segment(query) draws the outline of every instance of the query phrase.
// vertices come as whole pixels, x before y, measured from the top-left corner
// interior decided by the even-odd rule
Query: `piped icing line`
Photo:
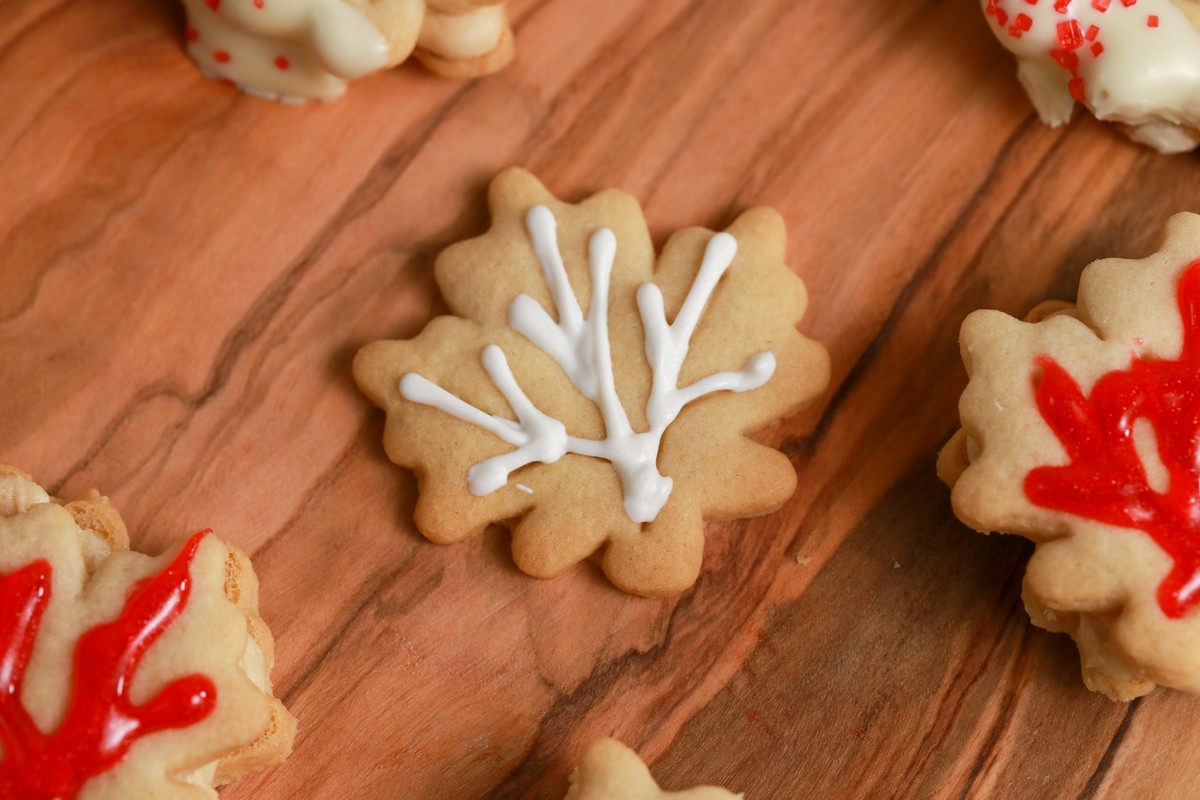
[[[1168,153],[1195,148],[1198,135],[1185,129],[1200,126],[1200,34],[1172,0],[980,0],[994,34],[1020,60],[1019,77],[1043,121],[1056,127],[1069,121],[1075,101],[1083,102],[1101,119],[1129,124],[1134,138]]]
[[[605,439],[596,440],[570,436],[564,424],[539,410],[519,386],[502,351],[495,343],[484,348],[481,361],[491,380],[509,404],[517,421],[486,413],[416,373],[406,373],[400,380],[400,394],[410,401],[430,406],[490,432],[517,449],[475,464],[468,473],[468,488],[477,496],[487,495],[507,484],[511,472],[532,463],[554,463],[568,452],[609,461],[618,473],[623,487],[625,512],[636,523],[653,522],[673,491],[673,479],[658,472],[657,459],[665,431],[689,403],[709,394],[723,391],[744,392],[759,388],[773,376],[777,362],[771,352],[761,352],[749,358],[741,370],[715,373],[681,389],[677,382],[695,330],[717,284],[733,262],[738,245],[729,233],[717,233],[707,243],[699,271],[674,322],[667,322],[661,290],[653,282],[641,285],[636,298],[644,332],[646,356],[652,372],[651,392],[645,410],[649,431],[634,431],[616,389],[608,327],[611,280],[617,245],[615,234],[606,227],[594,233],[589,244],[591,302],[586,318],[572,290],[558,245],[556,220],[548,208],[539,204],[529,210],[525,221],[556,311],[557,323],[535,299],[522,293],[509,304],[509,325],[554,359],[578,391],[597,405],[605,425]]]
[[[189,52],[206,74],[231,82],[248,93],[287,100],[333,99],[343,93],[347,81],[387,66],[390,46],[384,36],[361,12],[340,0],[183,0],[188,13],[187,39]]]

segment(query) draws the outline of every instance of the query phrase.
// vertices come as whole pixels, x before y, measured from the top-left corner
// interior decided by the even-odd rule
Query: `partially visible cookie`
[[[83,499],[62,506],[22,472],[0,464],[0,665],[0,797],[69,800],[127,800],[131,798],[216,798],[214,788],[288,756],[295,733],[295,720],[272,694],[269,673],[275,659],[272,636],[258,614],[258,585],[245,554],[203,531],[168,553],[156,558],[129,551],[125,525],[107,500],[93,490]]]
[[[703,786],[684,791],[670,792],[660,789],[643,762],[632,750],[610,737],[593,740],[585,749],[578,765],[570,777],[571,784],[564,800],[740,800],[743,796],[717,787]]]
[[[474,78],[497,71],[513,60],[514,48],[504,0],[238,0],[183,0],[188,18],[186,33],[188,52],[207,75],[233,84],[250,94],[291,102],[334,99],[344,92],[348,81],[381,69],[396,66],[414,54],[434,73],[453,78]]]
[[[974,311],[963,324],[960,343],[970,381],[959,405],[962,429],[945,447],[938,462],[939,473],[950,486],[957,517],[976,530],[1017,533],[1038,543],[1026,573],[1022,598],[1035,625],[1071,635],[1079,646],[1086,685],[1115,699],[1127,700],[1149,692],[1157,683],[1200,695],[1200,215],[1181,214],[1171,218],[1162,250],[1142,260],[1107,259],[1090,264],[1082,274],[1077,304],[1044,305],[1025,323],[996,311]]]
[[[429,70],[440,76],[455,79],[470,79],[497,72],[509,64],[515,56],[514,38],[508,19],[505,4],[502,0],[427,0],[427,10],[413,55]]]
[[[1043,121],[1056,127],[1070,120],[1076,101],[1084,105],[1100,119],[1117,123],[1131,138],[1168,154],[1190,150],[1200,144],[1200,0],[1034,0],[980,0],[994,34],[1019,60],[1018,76]]]
[[[804,285],[784,263],[785,231],[781,216],[769,209],[748,210],[722,234],[695,228],[676,233],[657,256],[637,200],[612,189],[574,205],[558,201],[529,173],[512,168],[496,177],[489,192],[493,227],[484,235],[449,247],[437,260],[435,276],[453,316],[436,317],[415,340],[374,342],[358,352],[353,369],[358,386],[388,414],[384,446],[393,462],[414,470],[421,485],[415,524],[433,542],[451,543],[476,535],[493,522],[512,528],[515,563],[531,576],[554,577],[599,550],[608,578],[625,591],[647,595],[676,594],[693,584],[700,570],[706,522],[775,511],[795,490],[795,471],[786,456],[746,436],[814,401],[826,387],[830,366],[824,348],[796,332],[807,301]]]

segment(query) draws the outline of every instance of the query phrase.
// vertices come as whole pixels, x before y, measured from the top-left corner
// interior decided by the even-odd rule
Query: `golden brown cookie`
[[[609,189],[575,205],[558,201],[529,173],[513,168],[494,179],[490,193],[492,226],[485,235],[451,246],[438,257],[435,277],[453,315],[435,318],[414,340],[376,342],[360,350],[353,369],[360,388],[388,414],[384,445],[392,461],[415,471],[421,487],[414,521],[427,538],[440,543],[460,542],[496,522],[512,529],[515,563],[531,576],[554,577],[599,550],[605,572],[619,588],[643,595],[667,595],[687,589],[699,574],[706,521],[770,513],[795,490],[795,472],[785,456],[745,437],[813,401],[825,388],[830,370],[826,351],[794,329],[807,304],[803,284],[784,264],[785,229],[781,217],[769,209],[748,210],[723,234],[695,228],[676,233],[657,257],[639,205],[631,196]]]
[[[1079,646],[1085,683],[1115,699],[1127,700],[1149,692],[1157,683],[1200,694],[1200,275],[1200,215],[1181,214],[1171,218],[1162,250],[1142,260],[1108,259],[1089,264],[1082,275],[1077,305],[1040,306],[1032,321],[1020,321],[996,311],[975,311],[963,324],[960,342],[970,381],[959,405],[962,427],[939,457],[938,472],[950,486],[957,517],[976,530],[1014,532],[1038,543],[1022,586],[1025,604],[1035,625],[1071,635]]]
[[[564,800],[739,800],[743,796],[715,787],[703,786],[680,792],[669,792],[660,789],[645,765],[633,751],[614,739],[603,738],[592,741],[585,749],[579,763],[570,778],[571,785]]]
[[[216,798],[214,788],[288,756],[295,733],[295,720],[272,695],[269,674],[274,658],[272,637],[257,612],[257,581],[244,554],[203,531],[162,557],[151,557],[129,551],[124,525],[107,500],[94,491],[82,500],[61,506],[25,474],[0,465],[0,797],[30,800],[128,800],[132,798]]]
[[[1025,0],[980,0],[994,34],[1019,60],[1018,76],[1042,119],[1055,127],[1069,121],[1077,101],[1101,119],[1117,123],[1131,138],[1166,153],[1188,151],[1200,144],[1200,0],[1046,0],[1040,3]]]

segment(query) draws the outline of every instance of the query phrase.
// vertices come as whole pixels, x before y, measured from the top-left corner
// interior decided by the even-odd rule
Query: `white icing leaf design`
[[[673,480],[658,471],[657,460],[664,433],[686,405],[708,394],[724,391],[745,392],[761,387],[773,376],[777,362],[771,352],[761,352],[749,358],[741,370],[716,373],[682,388],[677,383],[692,338],[709,299],[737,253],[737,241],[728,233],[716,233],[707,244],[699,271],[674,322],[667,322],[661,290],[651,282],[638,289],[637,303],[645,335],[645,352],[654,378],[645,411],[650,430],[634,431],[617,393],[608,330],[610,282],[618,244],[612,231],[606,227],[593,234],[589,248],[591,303],[585,318],[569,283],[557,239],[557,223],[549,208],[537,204],[527,213],[526,224],[555,307],[557,323],[535,299],[522,293],[509,305],[509,324],[552,358],[568,376],[577,390],[597,406],[604,422],[606,438],[599,440],[571,436],[563,423],[540,411],[519,386],[501,349],[495,343],[483,349],[482,362],[488,374],[517,417],[516,421],[482,411],[418,374],[409,372],[400,379],[400,393],[408,400],[441,409],[456,418],[487,430],[517,448],[474,465],[467,478],[474,495],[487,495],[506,485],[512,472],[531,463],[554,463],[568,452],[611,461],[622,481],[626,514],[636,523],[653,522],[671,495]]]

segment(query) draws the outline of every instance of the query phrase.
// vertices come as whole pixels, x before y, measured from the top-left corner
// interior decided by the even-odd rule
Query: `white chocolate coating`
[[[980,0],[996,38],[1019,58],[1019,78],[1043,121],[1055,127],[1069,121],[1076,99],[1084,103],[1100,119],[1128,125],[1131,138],[1167,153],[1188,151],[1200,144],[1200,35],[1184,13],[1170,0],[1036,0]]]
[[[186,33],[188,52],[206,75],[229,83],[250,94],[293,103],[334,100],[345,91],[348,80],[400,63],[415,52],[436,73],[458,78],[475,77],[498,70],[510,60],[514,49],[503,0],[474,0],[479,6],[467,6],[453,14],[440,12],[423,0],[183,0],[189,20]]]
[[[188,14],[188,52],[207,74],[234,83],[245,92],[297,103],[310,99],[333,100],[344,92],[347,80],[384,67],[388,60],[388,41],[362,14],[340,0],[183,0]]]

